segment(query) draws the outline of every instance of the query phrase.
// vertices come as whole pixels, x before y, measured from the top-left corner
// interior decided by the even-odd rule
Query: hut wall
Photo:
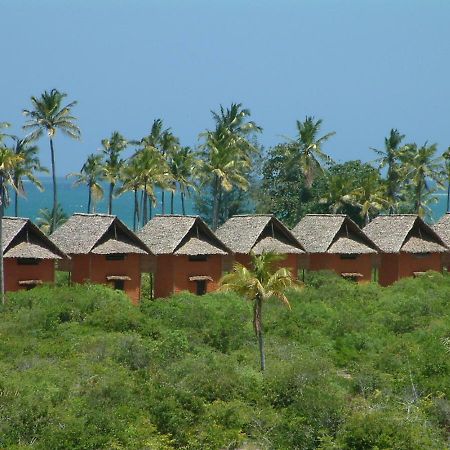
[[[387,286],[393,283],[398,280],[399,276],[399,254],[382,253],[380,258],[379,273],[379,283],[383,286]]]
[[[213,281],[207,281],[206,286],[207,292],[215,291],[218,287],[218,283],[222,275],[222,268],[223,264],[221,255],[209,255],[206,261],[190,261],[188,256],[182,255],[159,255],[158,257],[156,274],[155,279],[155,298],[167,297],[174,293],[182,291],[187,291],[196,294],[196,282],[188,280],[191,276],[207,276],[211,277]]]
[[[400,253],[399,264],[399,279],[404,277],[413,276],[413,272],[425,272],[429,270],[439,271],[438,272],[442,271],[441,253],[431,253],[425,256],[421,256],[414,254],[404,253]]]
[[[40,280],[44,283],[53,283],[55,275],[55,260],[39,260],[38,265],[19,265],[17,258],[4,258],[5,284],[5,291],[15,291],[26,288],[19,285],[19,281],[28,280]]]
[[[373,258],[371,254],[357,255],[355,259],[342,259],[339,254],[319,253],[310,254],[309,263],[309,270],[315,271],[322,270],[328,270],[336,272],[337,274],[348,273],[359,273],[363,275],[362,277],[358,279],[358,282],[371,282],[372,276]]]
[[[299,257],[304,263],[305,259],[305,255],[289,254],[285,255],[285,259],[282,260],[277,264],[278,268],[283,268],[283,267],[291,269],[292,274],[298,279],[299,261]],[[251,268],[251,255],[247,254],[236,253],[235,256],[235,261],[243,265],[248,268]]]
[[[130,280],[124,280],[124,291],[130,298],[134,304],[138,303],[140,298],[141,276],[140,265],[141,267],[140,256],[136,254],[126,254],[124,260],[107,260],[105,255],[90,254],[88,255],[74,255],[72,259],[72,282],[79,283],[89,282],[108,285],[114,287],[114,282],[106,280],[108,276],[128,276]]]

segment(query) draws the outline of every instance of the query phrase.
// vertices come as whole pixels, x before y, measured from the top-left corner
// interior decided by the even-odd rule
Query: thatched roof
[[[285,225],[272,215],[254,214],[256,215],[237,215],[232,217],[219,228],[216,233],[219,238],[235,253],[249,254],[251,252],[258,254],[269,251],[281,254],[297,254],[304,253],[304,249],[302,245],[294,236]]]
[[[450,246],[450,213],[446,213],[432,228],[440,237],[446,244],[448,246]]]
[[[90,253],[105,254],[123,253],[132,254],[147,254],[151,252],[146,245],[130,230],[116,216],[103,214],[87,214],[77,213],[72,216],[49,237],[68,254],[86,254]]]
[[[5,258],[22,258],[45,259],[59,259],[67,257],[63,251],[44,234],[28,218],[4,217],[2,221],[3,229],[3,250]]]
[[[292,231],[293,233],[309,253],[355,254],[369,254],[378,252],[377,245],[359,228],[357,224],[344,214],[308,214],[302,219]]]
[[[373,240],[384,253],[397,253],[401,252],[412,253],[444,252],[448,251],[446,245],[439,235],[418,216],[409,214],[403,214],[399,215],[382,215],[377,217],[364,228],[365,233]]]
[[[225,255],[230,253],[230,249],[214,234],[200,217],[196,216],[168,215],[158,215],[153,218],[138,232],[138,236],[142,239],[155,255],[167,254],[188,255]]]

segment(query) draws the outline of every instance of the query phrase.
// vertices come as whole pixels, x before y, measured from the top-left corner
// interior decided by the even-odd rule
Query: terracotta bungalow
[[[379,271],[379,281],[381,285],[386,286],[391,284],[401,278],[411,276],[417,276],[429,270],[442,271],[443,257],[448,251],[446,244],[437,233],[418,216],[405,214],[401,215],[378,216],[364,228],[364,232],[374,241],[381,251],[381,257]]]
[[[71,272],[71,281],[77,283],[89,282],[109,285],[115,289],[122,290],[129,296],[134,303],[138,303],[140,298],[141,280],[141,256],[149,255],[150,251],[146,245],[115,216],[100,214],[83,214],[79,213],[72,216],[52,234],[50,239],[72,258],[64,261],[60,268]]]
[[[156,256],[156,266],[154,284],[154,297],[167,297],[173,293],[185,290],[200,295],[216,290],[226,263],[226,258],[230,251],[222,241],[218,239],[205,223],[197,216],[159,215],[151,219],[137,234]]]
[[[28,218],[4,217],[2,221],[3,231],[3,248],[5,283],[5,291],[16,291],[22,289],[30,289],[38,285],[45,283],[53,283],[55,276],[55,261],[67,257],[60,248],[56,245],[35,226]]]
[[[299,240],[310,255],[309,262],[309,269],[314,271],[321,270],[328,270],[333,271],[346,278],[361,282],[372,281],[372,270],[376,262],[376,256],[379,250],[373,241],[366,236],[356,223],[347,216],[342,214],[307,214],[292,231],[295,237]]]
[[[307,256],[302,245],[294,236],[286,226],[273,215],[256,214],[254,215],[237,215],[232,217],[217,230],[216,235],[235,253],[235,261],[249,267],[252,253],[258,255],[264,252],[273,252],[287,256],[279,265],[291,269],[294,276],[297,276],[299,267],[303,267],[306,262]]]
[[[450,213],[447,213],[432,227],[434,230],[450,249]],[[450,252],[443,254],[443,265],[447,271],[450,269]]]

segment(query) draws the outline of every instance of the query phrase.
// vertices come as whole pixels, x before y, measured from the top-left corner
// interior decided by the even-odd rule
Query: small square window
[[[358,255],[356,254],[341,254],[340,257],[340,259],[345,260],[353,260],[357,259]]]
[[[207,261],[207,255],[189,255],[189,261]]]
[[[125,258],[125,254],[121,253],[111,253],[113,254],[108,254],[104,257],[106,257],[106,260],[111,261],[124,260]]]
[[[17,264],[20,265],[38,265],[39,263],[39,259],[33,258],[18,258],[17,260]]]

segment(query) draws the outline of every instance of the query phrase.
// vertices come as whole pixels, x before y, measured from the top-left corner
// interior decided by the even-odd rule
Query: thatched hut
[[[196,216],[166,215],[158,215],[151,219],[142,230],[137,233],[140,238],[156,256],[156,268],[154,282],[154,291],[155,297],[166,297],[175,292],[186,290],[199,295],[216,290],[224,269],[225,259],[230,252],[227,246],[219,239],[213,233],[200,217]]]
[[[28,218],[4,217],[2,221],[3,231],[3,247],[4,263],[5,291],[16,291],[22,289],[30,289],[38,285],[45,283],[53,283],[55,276],[55,261],[67,257],[60,248],[56,245],[35,226]]]
[[[389,285],[401,278],[411,276],[418,276],[429,270],[441,271],[443,258],[448,249],[445,243],[438,234],[419,217],[415,215],[405,214],[401,215],[388,215],[378,216],[364,228],[364,232],[380,248],[381,254],[379,273],[379,283],[384,286]]]
[[[305,265],[307,257],[302,244],[298,241],[287,227],[273,215],[263,214],[256,214],[252,215],[236,215],[229,219],[217,230],[216,235],[235,253],[235,261],[249,267],[252,253],[258,255],[264,252],[273,252],[285,256],[284,260],[279,263],[280,267],[286,267],[291,269],[294,276],[297,277],[299,267]]]
[[[321,270],[331,270],[346,278],[361,282],[366,282],[372,280],[372,270],[375,264],[378,251],[376,244],[369,238],[365,234],[354,221],[344,214],[307,214],[292,231],[295,237],[299,240],[310,255],[309,262],[309,269],[314,271]]]
[[[450,249],[450,213],[447,212],[437,223],[432,226],[433,229]],[[450,252],[448,252],[443,255],[443,265],[447,271],[450,269]]]
[[[147,246],[115,216],[103,214],[85,214],[77,213],[72,216],[49,237],[72,259],[64,261],[60,268],[71,272],[71,281],[77,283],[89,282],[109,285],[115,289],[122,290],[130,297],[134,304],[140,300],[141,276],[141,257],[151,254]]]

